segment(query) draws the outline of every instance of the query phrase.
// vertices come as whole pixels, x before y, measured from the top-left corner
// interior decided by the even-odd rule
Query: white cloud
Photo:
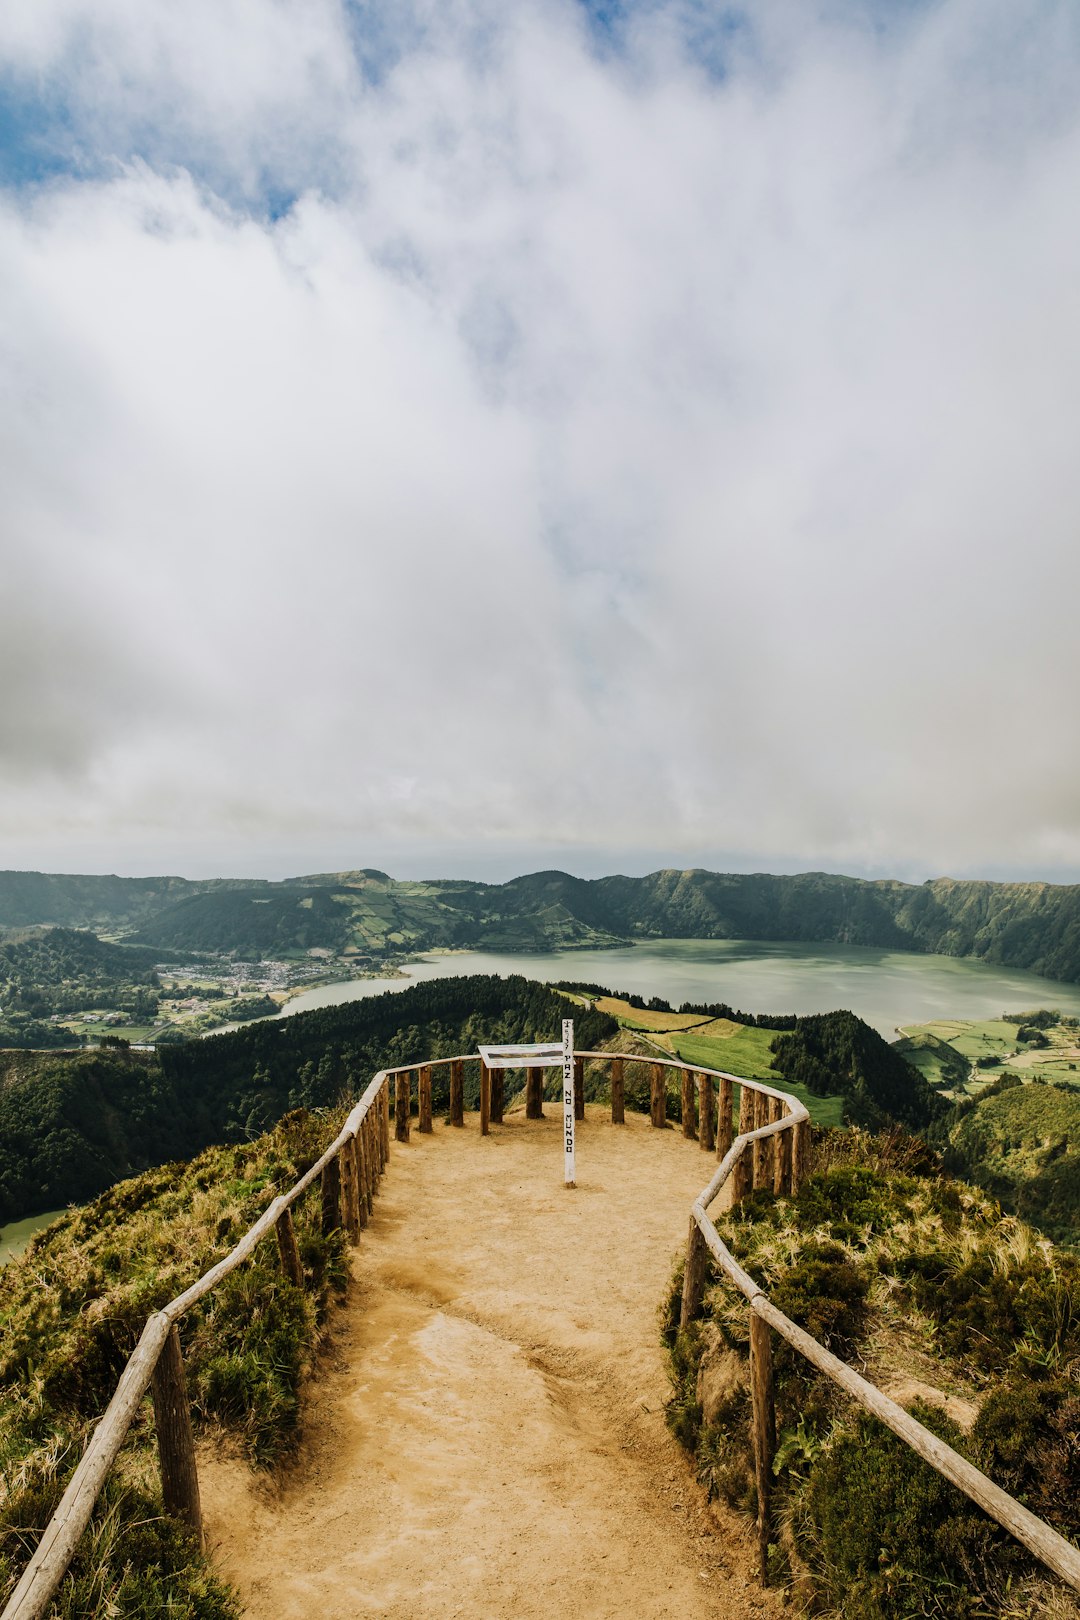
[[[626,52],[599,52],[569,5],[375,9],[249,0],[190,6],[39,0],[0,17],[0,59],[67,103],[82,174],[8,196],[1,209],[5,532],[0,616],[7,673],[0,828],[11,864],[114,864],[258,867],[258,855],[309,868],[414,850],[427,868],[491,848],[669,852],[673,862],[717,850],[734,862],[933,870],[1080,865],[1079,780],[1066,737],[1080,682],[1071,624],[1080,487],[1071,426],[1080,329],[1079,116],[1064,93],[1080,48],[1065,6],[941,0],[890,29],[776,0],[729,44],[726,75],[707,75],[681,45],[690,8],[642,9]],[[360,25],[383,54],[379,73],[361,72],[351,51]]]

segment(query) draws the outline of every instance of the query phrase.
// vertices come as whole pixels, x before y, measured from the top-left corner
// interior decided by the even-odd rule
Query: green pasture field
[[[935,1036],[972,1061],[985,1056],[1001,1056],[1016,1050],[1018,1025],[998,1019],[979,1021],[953,1020],[938,1020],[926,1024],[901,1028],[900,1034],[917,1041],[921,1035]]]
[[[674,1033],[668,1037],[674,1053],[684,1061],[756,1079],[781,1087],[804,1103],[813,1121],[824,1126],[840,1126],[843,1122],[843,1098],[837,1095],[818,1096],[783,1080],[771,1066],[771,1048],[777,1031],[734,1025],[735,1033],[721,1039],[689,1033]]]
[[[1046,1047],[1018,1047],[1017,1034],[1020,1026],[1012,1020],[992,1019],[983,1021],[939,1020],[927,1024],[903,1028],[900,1033],[917,1044],[903,1054],[932,1083],[948,1090],[951,1083],[934,1048],[935,1041],[944,1042],[969,1062],[988,1056],[1000,1057],[1001,1063],[972,1075],[961,1088],[952,1086],[952,1095],[976,1096],[1004,1071],[1011,1070],[1027,1078],[1058,1082],[1080,1087],[1080,1059],[1075,1030],[1059,1026],[1046,1031],[1050,1044]]]

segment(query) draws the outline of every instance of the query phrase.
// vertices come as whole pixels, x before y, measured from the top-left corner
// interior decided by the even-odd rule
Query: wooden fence
[[[749,1311],[753,1436],[758,1497],[758,1536],[763,1580],[770,1525],[769,1503],[775,1435],[770,1332],[774,1331],[887,1426],[1072,1587],[1080,1592],[1080,1552],[778,1310],[725,1247],[707,1211],[730,1180],[733,1204],[762,1186],[784,1195],[797,1190],[809,1168],[810,1124],[806,1108],[794,1097],[753,1080],[668,1059],[601,1052],[576,1052],[575,1057],[575,1115],[584,1118],[584,1061],[610,1064],[611,1121],[624,1124],[626,1063],[648,1066],[651,1125],[667,1127],[667,1069],[680,1071],[679,1120],[683,1134],[720,1160],[717,1171],[692,1205],[679,1326],[686,1327],[703,1309],[708,1255],[747,1300]],[[412,1122],[412,1074],[417,1075],[418,1129],[432,1131],[432,1069],[449,1065],[449,1124],[464,1127],[463,1080],[465,1062],[478,1061],[480,1133],[503,1120],[505,1071],[491,1070],[473,1054],[377,1072],[327,1151],[291,1189],[274,1201],[227,1256],[149,1320],[111,1399],[0,1620],[40,1620],[61,1582],[141,1401],[150,1389],[154,1408],[165,1511],[185,1519],[201,1540],[202,1522],[189,1406],[177,1322],[274,1232],[283,1274],[300,1287],[304,1282],[290,1208],[316,1181],[320,1181],[324,1231],[342,1227],[355,1242],[372,1213],[374,1195],[390,1154],[390,1082],[394,1083],[394,1136],[407,1142]],[[543,1117],[542,1071],[529,1070],[526,1079],[526,1118]],[[738,1134],[734,1127],[734,1088],[740,1093]]]

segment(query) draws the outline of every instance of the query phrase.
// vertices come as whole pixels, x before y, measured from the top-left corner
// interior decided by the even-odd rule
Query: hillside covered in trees
[[[317,948],[381,957],[440,947],[529,950],[660,937],[829,942],[977,958],[1030,970],[1068,982],[1080,982],[1080,886],[936,879],[920,885],[818,873],[784,876],[664,870],[640,878],[616,876],[586,881],[555,870],[533,874],[502,884],[434,880],[398,882],[373,868],[271,883],[246,880],[143,879],[0,872],[0,930],[48,924],[118,933],[160,951],[205,950],[258,956]]]
[[[481,1040],[514,1043],[553,1038],[567,1003],[547,987],[519,978],[477,977],[423,983],[407,990],[259,1024],[228,1034],[140,1053],[121,1046],[76,1054],[8,1052],[0,1069],[0,1222],[92,1197],[117,1180],[167,1160],[187,1157],[213,1142],[250,1140],[295,1107],[324,1108],[359,1094],[377,1069],[476,1049]],[[615,1023],[597,1012],[575,1011],[578,1041],[598,1044],[615,1031]],[[445,1077],[436,1075],[435,1106],[444,1104]],[[475,1107],[474,1076],[467,1076],[466,1105]]]

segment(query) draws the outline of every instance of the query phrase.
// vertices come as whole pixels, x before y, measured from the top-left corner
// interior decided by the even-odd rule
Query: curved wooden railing
[[[770,1332],[775,1331],[917,1452],[1071,1586],[1080,1591],[1080,1552],[778,1310],[723,1244],[707,1211],[730,1180],[734,1204],[762,1185],[782,1194],[795,1192],[809,1168],[810,1117],[799,1099],[757,1081],[671,1059],[604,1052],[575,1052],[575,1113],[584,1118],[583,1065],[587,1059],[611,1064],[611,1120],[624,1122],[624,1065],[630,1061],[650,1068],[650,1119],[654,1127],[667,1126],[667,1068],[681,1072],[681,1122],[683,1134],[720,1158],[719,1168],[692,1205],[680,1324],[686,1327],[703,1308],[708,1254],[748,1301],[755,1461],[759,1508],[758,1526],[763,1578],[769,1527],[769,1493],[775,1424],[772,1396]],[[504,1115],[504,1075],[472,1054],[377,1072],[332,1144],[288,1192],[276,1198],[230,1253],[179,1296],[150,1318],[53,1516],[2,1613],[0,1620],[40,1620],[63,1577],[146,1390],[153,1395],[165,1510],[186,1519],[201,1540],[202,1522],[189,1408],[177,1323],[188,1310],[252,1255],[259,1243],[275,1231],[283,1274],[302,1287],[303,1277],[291,1214],[292,1205],[321,1177],[323,1230],[344,1229],[355,1242],[372,1212],[374,1194],[390,1154],[390,1080],[394,1080],[394,1136],[404,1142],[411,1132],[412,1074],[416,1072],[419,1131],[432,1131],[432,1069],[450,1066],[449,1124],[463,1126],[463,1064],[480,1062],[480,1130],[485,1135]],[[526,1116],[542,1116],[542,1070],[527,1070]],[[739,1088],[739,1132],[734,1134],[732,1097]]]

